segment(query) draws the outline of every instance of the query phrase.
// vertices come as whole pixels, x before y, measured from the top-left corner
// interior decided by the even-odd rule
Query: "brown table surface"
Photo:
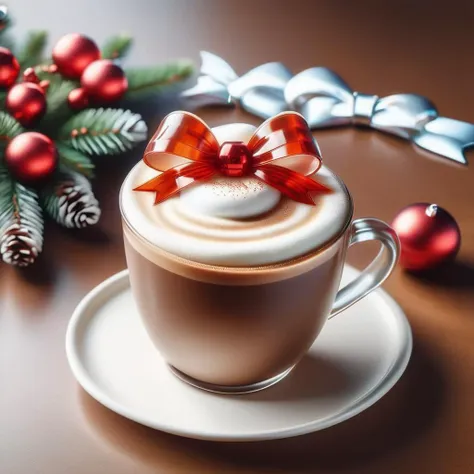
[[[456,264],[422,279],[397,270],[385,287],[404,308],[414,331],[414,353],[406,374],[384,399],[359,416],[325,431],[293,439],[262,443],[222,444],[184,439],[148,429],[125,419],[98,404],[78,386],[68,367],[64,351],[64,335],[70,314],[81,298],[100,281],[125,267],[117,198],[119,185],[131,165],[140,158],[140,149],[125,158],[104,158],[95,187],[104,212],[99,226],[83,232],[69,232],[48,224],[44,254],[34,267],[20,272],[6,265],[0,265],[0,468],[1,474],[83,474],[269,472],[365,473],[474,473],[474,165],[463,167],[419,151],[406,142],[380,133],[349,129],[316,132],[327,164],[343,178],[354,195],[357,216],[372,215],[390,221],[399,208],[416,201],[436,202],[454,214],[463,232],[463,244]],[[296,72],[314,65],[325,65],[339,72],[354,88],[368,93],[420,92],[434,101],[443,115],[474,122],[474,4],[470,2],[351,2],[210,0],[166,1],[133,0],[105,1],[16,0],[11,3],[18,35],[31,28],[50,29],[52,42],[65,33],[81,31],[101,41],[111,33],[125,30],[134,34],[137,42],[129,61],[144,65],[177,57],[190,57],[199,65],[198,52],[201,48],[221,54],[241,73],[265,61],[281,60]],[[211,125],[235,121],[260,121],[242,112],[203,110],[202,115]],[[169,94],[160,98],[152,113],[155,122],[178,104]],[[350,262],[361,267],[373,254],[373,248],[360,246],[350,254]]]

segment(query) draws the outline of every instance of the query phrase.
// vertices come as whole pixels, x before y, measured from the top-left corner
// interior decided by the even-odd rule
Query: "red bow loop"
[[[258,164],[272,163],[290,169],[306,176],[310,176],[316,172],[320,167],[322,163],[321,154],[318,147],[315,142],[305,119],[300,114],[287,112],[276,116],[263,123],[256,131],[254,135],[249,142],[249,148],[254,152],[255,162]]]
[[[329,188],[310,177],[320,169],[322,161],[319,149],[304,118],[295,112],[285,112],[267,120],[255,131],[248,144],[236,145],[224,158],[218,141],[208,126],[200,119],[194,115],[186,112],[173,112],[163,120],[145,150],[144,161],[148,166],[162,173],[149,181],[137,187],[136,191],[156,192],[155,205],[175,195],[194,182],[207,180],[218,174],[229,176],[240,176],[240,170],[263,181],[293,200],[307,204],[314,205],[313,195],[330,192]],[[236,154],[239,146],[246,149]],[[223,157],[226,161],[223,167]]]
[[[192,114],[178,111],[171,113],[163,120],[147,146],[144,155],[144,162],[150,167],[159,171],[165,171],[190,161],[202,161],[212,163],[215,158],[216,151],[219,147],[219,143],[212,132],[205,123],[196,116]]]

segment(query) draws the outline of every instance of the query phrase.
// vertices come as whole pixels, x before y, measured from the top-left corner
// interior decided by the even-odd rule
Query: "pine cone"
[[[0,252],[4,261],[8,264],[15,265],[21,267],[25,267],[33,263],[42,249],[38,248],[34,239],[27,228],[23,227],[16,223],[7,228],[4,232],[0,241]]]
[[[0,251],[3,261],[9,264],[24,267],[33,263],[38,255],[42,251],[43,239],[43,224],[42,211],[38,201],[38,196],[34,190],[26,187],[12,179],[7,170],[0,166]]]
[[[92,191],[89,181],[79,173],[68,170],[62,172],[59,178],[45,194],[43,198],[44,202],[44,206],[49,215],[57,222],[67,228],[83,228],[97,223],[101,214],[99,204]]]

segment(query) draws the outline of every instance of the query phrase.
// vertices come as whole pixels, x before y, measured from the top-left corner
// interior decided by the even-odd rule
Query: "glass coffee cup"
[[[271,386],[286,376],[311,347],[326,322],[379,286],[390,274],[398,259],[399,245],[395,232],[384,222],[371,218],[353,220],[353,203],[346,186],[331,170],[323,165],[314,176],[332,192],[314,196],[315,206],[295,201],[253,176],[234,177],[218,176],[195,184],[155,206],[153,193],[137,192],[135,188],[158,174],[142,161],[131,170],[119,192],[126,254],[132,291],[145,327],[153,343],[176,375],[193,386],[220,393],[248,393]],[[382,248],[370,265],[353,281],[343,288],[339,287],[348,247],[356,243],[378,239]],[[218,142],[247,142],[255,132],[255,127],[245,124],[229,124],[211,130]]]

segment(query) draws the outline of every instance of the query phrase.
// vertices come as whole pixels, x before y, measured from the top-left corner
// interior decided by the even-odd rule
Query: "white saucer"
[[[271,388],[250,395],[217,395],[197,389],[185,383],[172,374],[157,350],[153,346],[142,326],[129,286],[128,271],[123,271],[105,281],[89,293],[78,306],[71,319],[66,338],[67,357],[74,375],[85,390],[98,401],[110,409],[130,419],[147,426],[178,435],[202,439],[226,441],[252,441],[290,437],[324,429],[356,415],[376,402],[395,384],[406,368],[412,350],[412,339],[410,327],[402,310],[384,291],[379,289],[326,324],[322,332],[308,354],[286,378]],[[359,273],[356,269],[346,266],[343,281],[349,281]]]

